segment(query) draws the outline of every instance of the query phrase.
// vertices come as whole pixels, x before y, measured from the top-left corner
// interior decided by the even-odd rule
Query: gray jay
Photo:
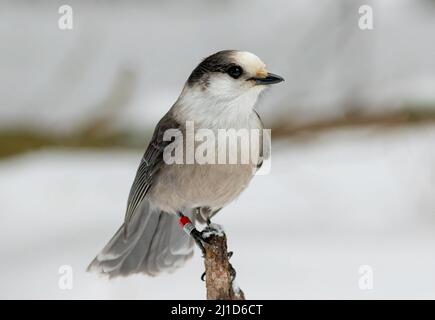
[[[226,205],[238,197],[247,186],[264,158],[263,149],[260,145],[256,157],[247,163],[199,163],[196,158],[190,163],[165,162],[165,149],[171,145],[185,150],[184,161],[190,149],[200,148],[196,140],[190,147],[187,142],[187,122],[193,123],[194,128],[204,128],[213,133],[221,129],[264,129],[261,120],[254,108],[262,91],[270,85],[283,81],[282,77],[268,72],[264,63],[254,53],[232,50],[224,50],[216,53],[204,59],[191,73],[178,99],[157,125],[151,140],[141,161],[129,194],[124,223],[104,248],[89,265],[88,269],[102,273],[112,277],[140,273],[156,275],[162,271],[172,271],[183,265],[185,261],[193,255],[195,241],[200,245],[202,240],[201,235],[193,226],[197,223],[210,223],[210,218]],[[167,139],[164,133],[171,129],[179,130],[181,139]],[[228,152],[241,153],[238,148]],[[179,222],[183,225],[185,232],[179,227]],[[213,145],[216,150],[222,147]]]

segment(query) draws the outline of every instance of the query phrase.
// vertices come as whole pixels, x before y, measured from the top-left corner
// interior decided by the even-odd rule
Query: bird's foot
[[[209,243],[209,238],[213,236],[222,237],[225,235],[224,231],[222,226],[217,224],[211,223],[210,219],[207,219],[207,225],[204,230],[200,231],[195,227],[189,218],[181,213],[178,213],[180,225],[187,234],[192,237],[197,245],[200,249],[202,253],[202,257],[205,258],[206,254],[206,250],[204,244]],[[236,275],[234,268],[230,265],[231,281],[233,281]],[[201,281],[205,281],[206,273],[204,272],[201,277]],[[234,252],[228,252],[227,255],[228,259],[230,259]]]
[[[206,242],[205,238],[202,233],[205,231],[200,231],[196,229],[194,225],[189,218],[181,213],[178,213],[179,219],[180,224],[185,233],[193,238],[195,242],[201,250],[204,258],[206,252],[204,246],[204,242]]]
[[[200,231],[195,228],[195,229],[192,230],[191,235],[200,249],[202,253],[202,256],[205,257],[206,253],[206,251],[204,245],[207,241],[207,238],[203,236],[204,231]]]

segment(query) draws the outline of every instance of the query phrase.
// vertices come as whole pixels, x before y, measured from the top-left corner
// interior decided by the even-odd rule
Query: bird
[[[266,157],[266,153],[262,145],[258,144],[256,155],[250,161],[242,163],[239,159],[234,163],[200,163],[195,158],[192,163],[187,163],[186,158],[190,147],[195,152],[199,146],[197,140],[188,147],[187,140],[188,125],[193,123],[193,129],[205,129],[209,132],[215,133],[222,129],[235,129],[260,130],[264,129],[263,122],[255,108],[261,94],[271,85],[285,81],[282,77],[268,71],[265,64],[254,54],[246,51],[232,50],[224,50],[215,53],[202,60],[190,74],[177,100],[157,124],[150,142],[141,160],[129,193],[124,221],[122,225],[98,255],[93,259],[87,270],[99,273],[110,277],[120,277],[138,273],[155,276],[163,272],[172,272],[183,266],[188,259],[192,257],[196,243],[201,246],[202,237],[194,225],[210,224],[212,217],[224,207],[237,198],[247,186]],[[182,157],[184,163],[169,163],[164,159],[166,151],[171,144],[186,150]],[[166,139],[165,134],[172,130],[177,130],[179,139]],[[240,148],[232,151],[240,155]],[[185,233],[180,226],[180,221],[184,226]]]

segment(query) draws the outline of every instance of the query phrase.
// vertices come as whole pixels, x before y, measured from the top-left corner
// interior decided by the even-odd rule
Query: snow
[[[210,223],[210,225],[206,228],[202,234],[202,236],[205,240],[206,239],[211,236],[215,235],[216,236],[221,237],[223,236],[225,232],[223,226],[215,223]]]
[[[234,279],[233,278],[232,284],[232,288],[236,296],[240,297],[241,293],[241,290],[237,283],[238,282]]]
[[[249,299],[356,298],[435,298],[435,127],[415,127],[410,129],[336,131],[321,137],[304,137],[274,144],[271,174],[256,177],[244,194],[235,202],[220,212],[213,221],[225,226],[229,249],[234,252],[231,262],[237,272],[237,282]],[[85,272],[86,267],[121,224],[129,188],[143,151],[96,151],[43,150],[0,162],[0,257],[0,298],[109,299],[205,299],[204,283],[199,280],[204,268],[198,249],[192,260],[176,272],[153,277],[139,275],[111,280]],[[359,268],[364,264],[373,268],[373,290],[362,290],[358,288]],[[62,276],[58,270],[65,265],[73,267],[73,286],[71,290],[61,290],[58,284]]]

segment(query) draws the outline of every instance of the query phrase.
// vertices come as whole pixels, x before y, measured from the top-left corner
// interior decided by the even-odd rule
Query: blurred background
[[[11,1],[1,0],[0,10],[0,298],[108,299],[205,299],[205,285],[199,280],[204,266],[198,253],[178,272],[153,278],[140,275],[110,281],[85,272],[86,267],[122,223],[128,192],[139,162],[155,125],[176,99],[190,72],[202,58],[222,49],[250,50],[264,60],[271,71],[284,76],[286,82],[271,89],[257,106],[267,128],[272,128],[272,169],[270,174],[256,177],[246,192],[217,216],[215,222],[223,224],[229,236],[229,247],[234,253],[232,262],[238,272],[237,281],[249,299],[358,298],[435,298],[435,0],[389,0],[367,1],[352,0],[188,1]],[[373,8],[374,30],[360,30],[358,8],[365,3]],[[73,10],[73,30],[62,30],[58,28],[59,6],[69,4]],[[373,289],[363,291],[359,286],[361,265],[369,265],[373,271]],[[65,265],[73,269],[73,289],[63,291],[58,284],[62,276],[58,269]]]

